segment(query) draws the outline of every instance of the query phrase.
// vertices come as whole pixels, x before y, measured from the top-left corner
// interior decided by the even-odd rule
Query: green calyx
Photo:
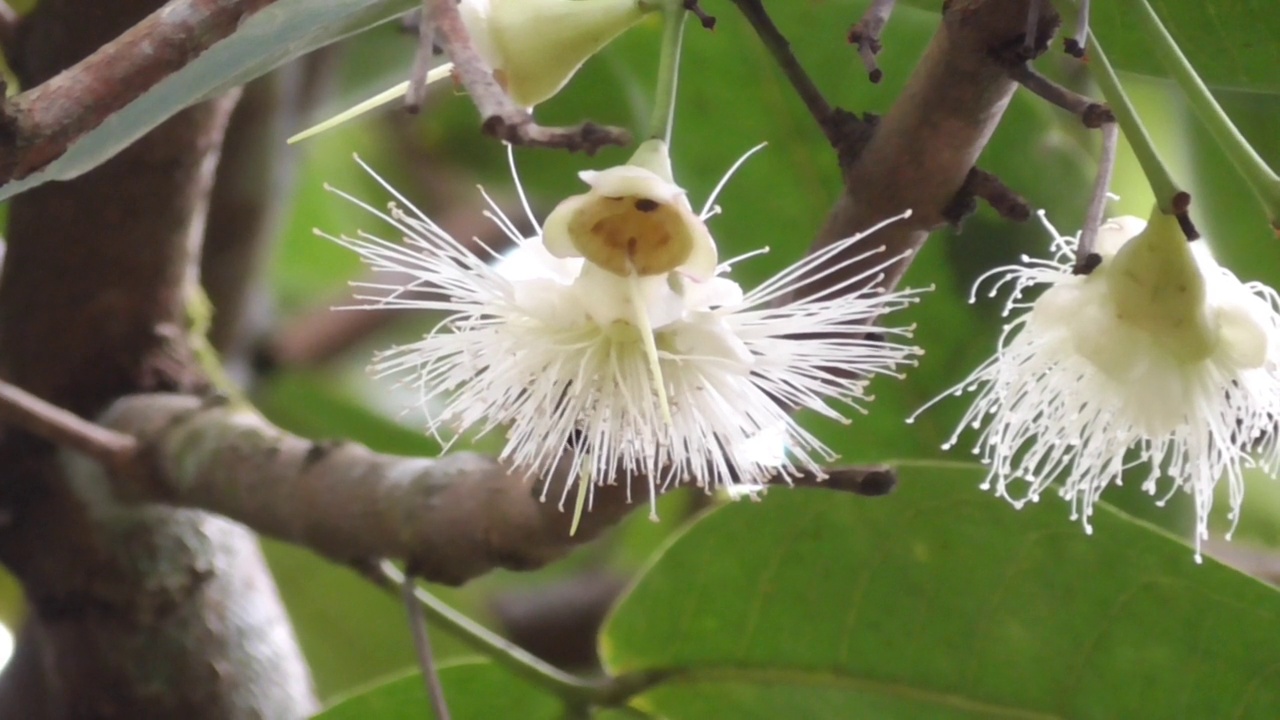
[[[1217,344],[1217,334],[1210,323],[1206,303],[1206,287],[1202,271],[1174,216],[1166,214],[1155,208],[1144,231],[1128,241],[1102,269],[1119,321],[1146,332],[1176,358],[1187,363],[1203,360],[1213,353]]]

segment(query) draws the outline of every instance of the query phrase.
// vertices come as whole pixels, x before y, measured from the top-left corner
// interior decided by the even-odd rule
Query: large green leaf
[[[405,12],[414,6],[414,0],[279,0],[249,17],[230,37],[219,42],[184,68],[163,80],[121,111],[81,138],[62,156],[38,172],[0,188],[0,201],[49,181],[73,178],[97,166],[182,109],[263,74],[285,62],[331,42]]]
[[[1280,92],[1280,75],[1275,71],[1280,64],[1280,15],[1274,0],[1216,0],[1209,2],[1190,2],[1186,0],[1148,0],[1197,72],[1209,84],[1275,93]],[[1126,0],[1091,3],[1091,29],[1101,39],[1110,58],[1121,69],[1164,77],[1169,74],[1151,48],[1150,41],[1137,20],[1138,16]]]
[[[558,720],[564,717],[564,708],[559,699],[539,688],[513,676],[505,670],[488,662],[475,661],[455,664],[439,670],[450,715],[458,720],[494,720],[507,718],[525,720]],[[427,720],[436,717],[429,704],[421,674],[415,673],[376,686],[343,700],[316,716],[316,720]]]
[[[1280,94],[1280,77],[1274,70],[1280,62],[1280,45],[1275,39],[1280,33],[1280,15],[1273,0],[1148,0],[1180,47],[1207,84],[1225,88],[1236,88]],[[1101,39],[1112,62],[1120,69],[1167,78],[1169,73],[1151,52],[1148,41],[1127,0],[1090,3],[1090,32]],[[1069,37],[1074,34],[1075,10],[1081,0],[1062,0],[1054,3],[1065,19],[1058,37]],[[907,4],[919,9],[937,12],[943,4],[940,0],[908,0]],[[860,0],[857,5],[864,8],[868,3]],[[1061,52],[1060,45],[1052,51]]]
[[[1068,519],[1065,504],[1055,499],[1018,511],[977,488],[984,471],[970,466],[917,464],[903,467],[899,492],[876,502],[815,489],[774,492],[761,504],[734,504],[713,512],[672,543],[620,604],[604,630],[603,655],[611,672],[664,671],[671,674],[638,700],[673,720],[727,717],[748,718],[1267,718],[1280,717],[1280,594],[1215,562],[1195,563],[1189,546],[1105,507],[1099,509],[1092,538]]]

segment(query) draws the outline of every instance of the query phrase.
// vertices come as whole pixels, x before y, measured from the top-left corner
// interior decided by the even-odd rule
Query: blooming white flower
[[[583,175],[592,191],[565,201],[549,217],[542,237],[524,238],[491,202],[491,216],[515,243],[526,262],[492,264],[467,249],[388,187],[401,204],[380,215],[404,236],[403,244],[365,233],[334,239],[360,254],[371,269],[411,276],[410,283],[371,286],[373,306],[442,310],[449,316],[423,339],[385,352],[375,362],[376,373],[399,375],[420,392],[432,432],[446,426],[483,432],[507,428],[502,459],[527,472],[546,475],[567,457],[580,477],[604,485],[638,476],[649,481],[651,498],[671,483],[691,482],[703,487],[757,485],[801,471],[818,474],[834,454],[792,418],[792,409],[809,409],[844,422],[843,405],[861,411],[870,376],[896,373],[920,351],[897,342],[909,329],[875,327],[875,320],[914,301],[915,292],[882,293],[862,290],[894,257],[875,263],[879,248],[850,254],[857,237],[841,241],[798,262],[748,294],[726,276],[703,220],[712,213],[693,214],[683,191],[664,175],[665,144],[652,140],[638,151],[634,164]],[[751,440],[781,433],[788,439],[786,457],[765,459]],[[858,263],[874,266],[821,290],[813,284]]]
[[[1163,502],[1179,489],[1192,493],[1196,510],[1196,549],[1208,537],[1207,520],[1220,478],[1228,480],[1232,520],[1236,520],[1243,494],[1242,469],[1254,463],[1250,451],[1273,435],[1280,418],[1280,322],[1275,291],[1256,283],[1244,283],[1214,261],[1203,241],[1187,243],[1174,219],[1155,211],[1149,224],[1135,217],[1121,217],[1102,225],[1095,249],[1102,263],[1089,274],[1074,274],[1077,238],[1057,237],[1054,260],[1024,259],[1025,265],[998,269],[987,275],[999,278],[990,295],[1012,282],[1012,292],[1004,313],[1023,312],[1006,326],[997,353],[953,392],[976,391],[977,397],[948,445],[967,427],[982,429],[975,450],[991,468],[985,485],[1018,505],[1035,500],[1054,481],[1088,531],[1094,503],[1109,484],[1120,484],[1125,469],[1147,463],[1143,489]],[[1024,293],[1035,286],[1048,286],[1033,303],[1023,300]],[[1019,480],[1030,484],[1024,494],[1014,498],[1009,487]]]
[[[492,68],[495,78],[521,107],[532,108],[556,95],[588,59],[648,14],[661,8],[658,0],[460,0],[459,13],[477,53]],[[404,96],[410,87],[406,80],[288,139],[292,143],[311,137]],[[453,63],[444,63],[430,71],[426,77],[428,85],[453,75]]]

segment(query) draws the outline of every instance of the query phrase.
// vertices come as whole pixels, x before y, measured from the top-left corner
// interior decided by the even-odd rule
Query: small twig
[[[1084,58],[1089,31],[1089,0],[1079,0],[1077,20],[1074,37],[1064,38],[1064,49],[1067,54],[1077,58]]]
[[[1119,135],[1119,127],[1117,123],[1111,122],[1103,125],[1101,130],[1102,142],[1096,177],[1077,248],[1077,260],[1073,272],[1078,275],[1088,275],[1101,263],[1101,256],[1094,251],[1095,242],[1102,221],[1112,174],[1115,164]]]
[[[970,169],[960,189],[943,210],[943,216],[949,224],[957,227],[977,209],[977,199],[982,199],[998,213],[1001,217],[1018,222],[1026,221],[1031,215],[1031,208],[1024,198],[1004,184],[996,175],[975,167]]]
[[[1035,58],[1040,15],[1040,5],[1039,0],[1031,0],[1028,4],[1026,27],[1023,42],[1022,50],[1024,58]]]
[[[381,561],[376,567],[360,568],[365,576],[373,583],[387,589],[400,588],[407,603],[410,594],[424,613],[440,626],[449,630],[460,640],[517,676],[548,689],[572,704],[585,705],[600,701],[620,690],[614,687],[625,679],[616,678],[600,682],[586,680],[552,666],[499,635],[480,625],[464,614],[415,584],[406,585],[405,575],[389,561]]]
[[[494,77],[493,71],[479,55],[462,20],[455,0],[428,0],[433,3],[436,29],[446,52],[454,64],[456,73],[482,117],[482,130],[486,134],[514,145],[534,146],[582,151],[590,155],[606,145],[628,146],[632,139],[626,130],[587,122],[573,127],[544,127],[537,124],[528,110],[518,107]]]
[[[683,5],[685,10],[695,15],[704,29],[713,30],[716,25],[716,18],[706,13],[700,6],[698,0],[683,0]]]
[[[747,19],[770,52],[815,120],[827,132],[827,120],[832,112],[832,108],[794,55],[789,43],[779,30],[765,10],[761,0],[732,0]]]
[[[0,381],[0,419],[57,445],[68,447],[94,459],[114,472],[126,469],[136,457],[138,443],[135,437],[108,429],[80,417],[7,382]]]
[[[1192,198],[1188,192],[1180,191],[1175,194],[1172,200],[1173,213],[1178,222],[1181,229],[1189,242],[1197,241],[1201,236],[1188,214]]]
[[[884,75],[876,63],[876,57],[882,49],[880,36],[889,19],[894,7],[895,0],[874,0],[861,18],[849,31],[847,38],[849,43],[857,45],[858,51],[872,83],[879,83]]]
[[[418,601],[416,581],[412,573],[405,572],[402,583],[402,600],[408,613],[415,647],[427,692],[436,720],[450,720],[450,714],[434,658],[422,604]]]
[[[1026,63],[1020,63],[1009,67],[1009,76],[1027,89],[1042,98],[1080,118],[1085,127],[1097,129],[1108,123],[1115,123],[1115,117],[1109,107],[1068,89],[1039,74]]]
[[[434,55],[435,29],[433,5],[431,0],[423,0],[423,6],[419,15],[417,24],[418,42],[413,61],[409,83],[404,102],[405,109],[412,114],[420,112],[427,85],[427,78]]]

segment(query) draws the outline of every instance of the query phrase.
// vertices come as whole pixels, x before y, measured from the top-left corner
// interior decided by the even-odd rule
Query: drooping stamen
[[[592,460],[589,452],[585,457],[579,473],[579,479],[575,502],[574,513],[569,531],[570,538],[575,536],[586,505],[586,500],[591,482],[591,466]]]

